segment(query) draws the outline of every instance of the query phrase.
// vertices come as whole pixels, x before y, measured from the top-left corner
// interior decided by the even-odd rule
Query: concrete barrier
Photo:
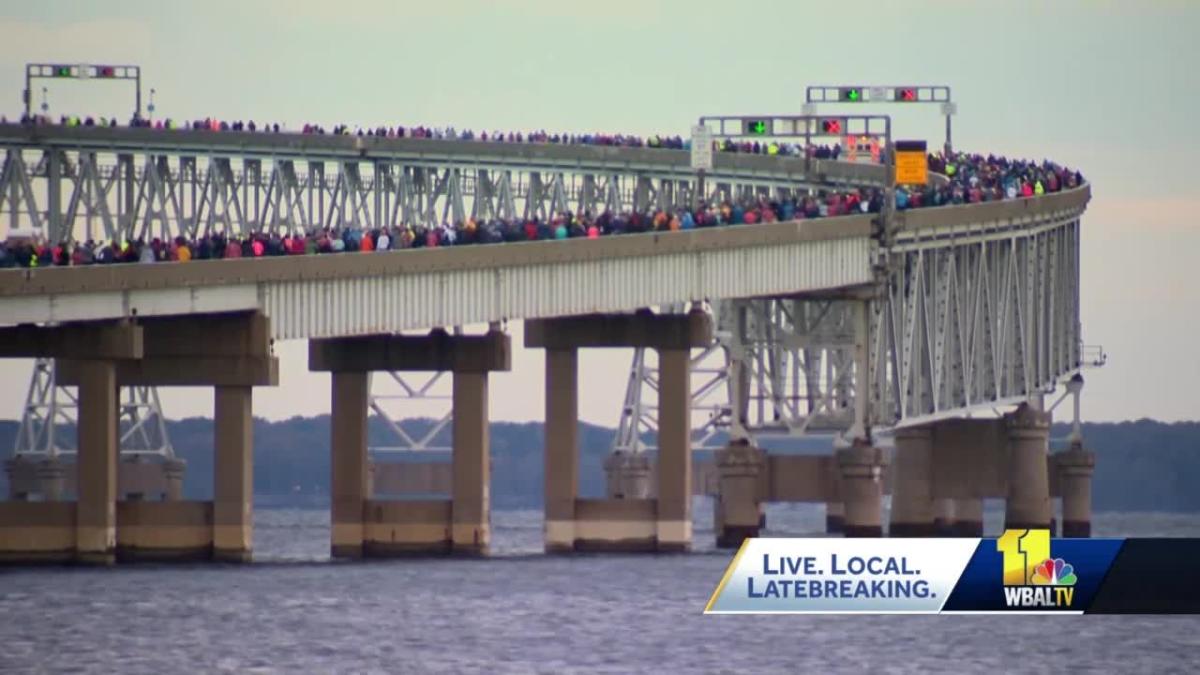
[[[447,554],[452,552],[451,522],[452,518],[452,502],[448,499],[410,500],[399,501],[369,500],[364,503],[364,534],[363,548],[365,557],[394,557],[418,555]]]
[[[206,560],[212,557],[213,537],[213,503],[209,501],[165,501],[161,502],[123,501],[116,504],[116,517],[117,559],[123,561],[152,560]]]
[[[657,547],[657,503],[655,499],[577,499],[575,506],[575,549],[581,551],[596,551],[629,552],[654,551]]]
[[[76,505],[72,502],[30,502],[10,501],[0,503],[0,562],[22,564],[49,562],[69,562],[74,558],[75,546]]]

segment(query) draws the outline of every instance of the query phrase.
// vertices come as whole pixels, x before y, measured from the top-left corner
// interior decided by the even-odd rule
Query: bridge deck
[[[161,315],[261,309],[271,317],[274,336],[280,339],[335,336],[597,312],[619,311],[688,300],[749,297],[828,290],[872,283],[870,215],[819,220],[587,239],[292,257],[198,261],[179,264],[130,264],[12,270],[0,273],[0,316],[5,323],[69,321],[137,315]]]

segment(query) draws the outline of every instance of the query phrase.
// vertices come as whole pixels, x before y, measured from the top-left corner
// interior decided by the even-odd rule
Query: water
[[[1189,617],[820,616],[702,616],[701,609],[730,559],[729,552],[712,550],[711,507],[697,500],[696,554],[671,556],[617,555],[542,557],[540,512],[500,510],[493,515],[494,558],[487,560],[406,560],[331,564],[327,558],[328,514],[324,510],[260,509],[256,517],[256,565],[130,566],[104,570],[55,568],[0,571],[0,672],[477,672],[792,672],[1115,671],[1125,673],[1195,672],[1200,662],[1200,620]],[[1174,514],[1097,514],[1094,524],[1097,536],[1200,536],[1200,517]],[[772,505],[768,512],[769,535],[812,536],[823,528],[823,509],[804,505]],[[988,512],[988,532],[998,531],[1000,514]]]

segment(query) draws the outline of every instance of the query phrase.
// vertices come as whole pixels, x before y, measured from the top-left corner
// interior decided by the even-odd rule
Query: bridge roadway
[[[1064,518],[1078,533],[1090,516],[1090,454],[1075,446],[1071,458],[1047,457],[1048,414],[1041,410],[1041,396],[1081,367],[1078,306],[1079,219],[1091,195],[1089,186],[1029,199],[901,211],[881,238],[873,215],[608,238],[289,258],[0,271],[0,323],[36,323],[41,339],[12,328],[0,335],[5,355],[67,358],[62,382],[80,386],[79,499],[75,509],[24,504],[0,511],[0,550],[19,560],[46,556],[105,561],[121,549],[131,556],[205,552],[234,560],[250,556],[250,387],[276,383],[268,339],[310,338],[310,369],[333,372],[333,553],[352,557],[430,551],[487,552],[487,372],[509,368],[508,338],[494,331],[485,336],[398,337],[400,330],[526,319],[527,346],[547,349],[546,550],[598,548],[676,550],[690,546],[689,351],[712,344],[714,326],[698,309],[686,315],[607,314],[686,302],[741,300],[745,314],[789,302],[838,303],[842,322],[834,332],[805,334],[795,314],[761,353],[775,357],[788,338],[796,367],[836,370],[808,400],[846,414],[848,447],[815,464],[765,456],[753,446],[735,443],[719,458],[718,538],[725,544],[757,531],[758,503],[774,498],[842,504],[847,534],[880,535],[881,454],[869,429],[898,426],[892,532],[931,533],[936,501],[961,500],[959,519],[974,532],[982,497],[1008,497],[1010,526],[1050,526],[1050,494],[1064,494]],[[684,153],[663,150],[230,133],[8,128],[0,130],[11,163],[32,150],[134,152],[150,157],[191,152],[335,158],[344,164],[391,152],[411,162],[476,162],[552,171],[650,170],[685,177]],[[217,472],[214,501],[196,506],[128,504],[115,516],[113,384],[214,386],[216,400]],[[578,499],[577,351],[615,345],[658,350],[658,458],[650,489],[628,499]],[[401,503],[371,499],[365,431],[370,370],[453,370],[454,376],[452,499]],[[751,171],[768,184],[845,175],[879,179],[878,167],[830,163],[806,177],[797,158],[719,155],[719,171]],[[743,374],[751,370],[748,332],[737,329],[731,353],[732,429],[748,429]],[[1021,403],[1003,420],[953,420],[972,408]],[[645,463],[633,463],[632,482],[646,483]]]
[[[384,162],[405,165],[523,170],[534,167],[547,173],[562,172],[581,174],[641,173],[690,181],[695,180],[688,152],[655,148],[574,144],[524,143],[289,133],[165,130],[130,128],[28,126],[0,124],[0,148],[44,151],[55,147],[62,151],[141,155],[150,151],[155,155],[271,160]],[[882,165],[738,153],[717,153],[708,178],[713,181],[746,182],[758,180],[790,187],[800,184],[871,186],[882,184],[885,174]]]

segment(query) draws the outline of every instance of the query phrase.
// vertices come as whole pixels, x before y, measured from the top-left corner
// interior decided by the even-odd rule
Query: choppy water
[[[259,509],[256,522],[256,565],[128,566],[105,570],[57,568],[0,571],[0,672],[478,672],[887,672],[1000,672],[1099,671],[1129,673],[1196,672],[1200,667],[1200,619],[1186,617],[702,616],[701,610],[731,555],[711,550],[711,507],[697,501],[696,554],[671,556],[617,555],[542,557],[540,512],[494,512],[492,560],[403,560],[348,564],[327,561],[328,514],[317,510]],[[1168,514],[1097,514],[1094,524],[1097,536],[1200,536],[1200,517]],[[823,510],[803,505],[772,505],[767,516],[771,535],[812,536],[823,528]],[[988,532],[998,532],[1000,513],[989,512]]]

